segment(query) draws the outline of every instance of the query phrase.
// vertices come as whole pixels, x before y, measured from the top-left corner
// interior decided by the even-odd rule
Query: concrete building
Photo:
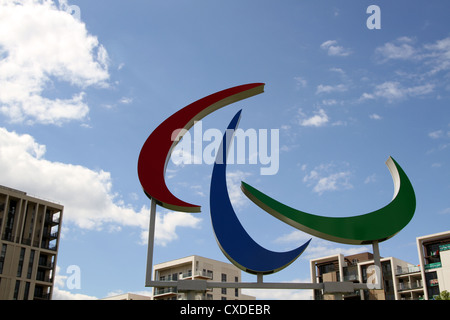
[[[123,294],[111,296],[101,299],[102,300],[152,300],[152,297],[150,296],[132,293],[125,293]]]
[[[382,278],[383,290],[358,290],[351,294],[324,294],[319,290],[314,290],[314,300],[329,299],[394,300],[430,300],[445,290],[450,292],[450,231],[446,231],[416,238],[419,262],[418,266],[393,257],[381,258],[382,270]],[[368,267],[373,265],[373,255],[369,252],[345,257],[341,254],[310,260],[311,278],[313,283],[327,282],[350,281],[358,283],[367,283],[369,276]]]
[[[389,300],[418,299],[423,296],[423,291],[419,275],[419,270],[417,266],[393,257],[381,258],[381,269],[383,289],[357,290],[350,294],[323,294],[322,290],[314,290],[314,300],[348,300],[352,299],[361,300]],[[313,283],[350,281],[356,283],[367,283],[371,275],[369,267],[374,265],[373,254],[368,252],[359,254],[347,256],[340,254],[310,260],[311,274],[311,279]],[[403,289],[407,288],[407,284],[415,283],[414,292],[405,293]]]
[[[153,278],[157,281],[173,281],[191,279],[200,279],[208,281],[221,282],[241,282],[241,270],[229,263],[226,263],[194,255],[155,265],[153,269]],[[255,297],[242,294],[240,289],[230,288],[213,288],[204,293],[197,294],[195,300],[254,300]],[[185,293],[177,292],[176,288],[168,287],[166,288],[154,288],[153,294],[154,300],[184,300],[187,298]]]
[[[439,233],[419,237],[416,239],[417,243],[418,253],[420,265],[424,267],[420,271],[424,286],[424,297],[428,300],[438,295],[445,290],[450,292],[450,231]]]
[[[56,270],[55,272],[63,211],[64,206],[30,196],[22,191],[0,186],[0,300],[50,300],[52,296]]]

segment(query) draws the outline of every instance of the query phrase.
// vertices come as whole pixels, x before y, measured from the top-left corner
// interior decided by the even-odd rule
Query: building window
[[[3,270],[4,262],[6,254],[7,245],[3,243],[2,248],[0,255],[0,274],[2,274]]]
[[[36,280],[41,281],[45,281],[45,271],[44,271],[40,269],[38,269],[36,276]]]
[[[16,300],[18,299],[18,295],[20,286],[20,281],[18,280],[16,280],[15,288],[14,292],[14,296],[13,299]]]
[[[30,286],[30,282],[26,282],[25,286],[24,299],[24,300],[28,300]]]
[[[18,265],[17,273],[17,277],[21,277],[22,273],[24,257],[25,253],[25,248],[21,248],[21,249]]]
[[[13,241],[12,236],[14,224],[16,210],[17,202],[18,201],[12,200],[10,202],[7,218],[3,238],[3,240],[9,241]]]
[[[239,297],[239,289],[237,288],[235,288],[235,297]]]
[[[227,275],[223,273],[221,275],[221,281],[223,282],[227,282]]]
[[[225,288],[221,288],[221,294],[222,294],[226,295],[227,293],[227,289]]]
[[[33,266],[35,253],[35,250],[31,250],[29,259],[29,263],[28,267],[27,276],[28,279],[31,279],[32,275]]]

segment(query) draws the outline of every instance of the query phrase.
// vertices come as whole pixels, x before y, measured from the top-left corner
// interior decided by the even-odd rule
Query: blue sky
[[[264,93],[221,109],[202,120],[203,127],[224,130],[235,113],[242,108],[241,129],[278,129],[280,134],[279,170],[276,175],[259,175],[260,164],[228,165],[229,188],[235,208],[243,225],[254,239],[269,250],[282,251],[294,248],[305,242],[309,236],[277,221],[250,202],[238,189],[241,179],[275,198],[300,210],[328,216],[350,216],[378,209],[390,201],[393,193],[392,179],[384,163],[392,155],[409,176],[416,192],[418,210],[410,224],[393,238],[380,244],[381,256],[391,256],[418,264],[415,237],[448,230],[450,214],[449,188],[450,111],[450,33],[447,14],[450,6],[446,1],[267,1],[98,1],[10,1],[0,0],[0,184],[60,202],[65,206],[55,296],[62,299],[99,298],[122,292],[150,292],[144,286],[148,219],[150,202],[142,192],[137,174],[137,161],[141,147],[153,129],[174,112],[194,101],[214,92],[245,83],[262,82],[266,84]],[[155,263],[195,254],[226,261],[215,241],[209,217],[209,183],[212,165],[178,165],[168,162],[167,185],[182,199],[202,206],[202,213],[190,214],[157,209]],[[369,246],[348,246],[313,238],[309,247],[297,261],[283,271],[267,277],[265,281],[309,281],[309,259],[339,252],[348,254],[372,250]],[[311,293],[307,291],[248,291],[259,298],[308,299]],[[366,8],[375,3],[381,10],[381,29],[368,29]],[[67,285],[68,266],[77,265],[81,272],[81,286],[73,289]],[[71,6],[77,6],[79,13],[67,14]],[[254,276],[244,275],[244,281],[255,281]]]

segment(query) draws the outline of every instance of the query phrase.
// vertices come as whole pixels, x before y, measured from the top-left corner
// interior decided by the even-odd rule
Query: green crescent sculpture
[[[386,162],[386,164],[390,171],[394,184],[394,195],[392,201],[384,207],[375,211],[365,214],[348,217],[332,217],[320,216],[300,211],[290,207],[268,196],[244,182],[241,183],[241,188],[246,196],[265,211],[282,221],[300,230],[323,239],[341,243],[359,245],[372,243],[376,241],[381,242],[391,238],[407,225],[412,218],[416,208],[416,197],[411,183],[404,171],[391,156]]]

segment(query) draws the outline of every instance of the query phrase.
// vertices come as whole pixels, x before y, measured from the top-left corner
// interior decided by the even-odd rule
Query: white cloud
[[[276,239],[275,238],[275,243],[285,244],[296,243],[302,243],[307,241],[311,239],[313,237],[312,236],[308,234],[301,231],[292,231],[292,232],[281,236]]]
[[[347,56],[351,54],[352,52],[351,50],[337,45],[337,41],[335,40],[329,40],[324,42],[323,42],[320,47],[324,50],[326,50],[329,56]]]
[[[310,239],[312,239],[308,247],[302,255],[301,258],[309,260],[336,254],[340,253],[344,255],[351,255],[363,252],[371,251],[368,247],[364,246],[345,245],[341,245],[334,242],[321,239],[310,235],[299,230],[295,230],[288,234],[281,236],[274,241],[277,243],[292,244],[296,244],[304,242]]]
[[[382,61],[384,62],[388,60],[395,59],[415,59],[419,58],[417,49],[416,49],[411,45],[414,41],[413,39],[406,37],[402,37],[392,42],[389,42],[380,47],[376,48],[375,52],[383,58]]]
[[[319,109],[314,115],[308,118],[302,111],[303,110],[299,110],[298,114],[299,116],[298,123],[302,126],[309,126],[318,127],[326,125],[329,121],[329,118],[324,109]]]
[[[372,94],[367,93],[363,93],[361,97],[360,96],[359,101],[361,101],[375,99],[375,96]]]
[[[338,101],[334,99],[326,99],[321,101],[322,105],[326,106],[330,106],[338,104]]]
[[[386,99],[387,101],[391,103],[402,100],[407,98],[421,96],[429,94],[433,92],[435,87],[434,85],[429,83],[422,85],[409,87],[405,87],[397,81],[387,81],[383,83],[376,86],[372,94],[365,93],[361,96],[360,101],[369,99],[382,98]]]
[[[345,71],[341,68],[336,67],[332,67],[331,69],[330,67],[330,71],[335,72],[343,76],[345,76]]]
[[[130,206],[123,203],[113,191],[111,174],[102,170],[95,171],[82,166],[49,161],[44,158],[46,147],[38,143],[29,135],[22,135],[0,128],[0,172],[2,172],[2,184],[17,189],[62,203],[64,207],[64,225],[74,225],[82,229],[100,230],[105,226],[110,230],[120,230],[121,225],[140,228],[142,233],[148,232],[149,214],[149,207],[143,206],[140,210],[136,210]],[[201,219],[187,213],[171,212],[165,214],[158,213],[156,221],[156,243],[164,245],[173,240],[177,239],[176,228],[181,227],[197,228]]]
[[[297,88],[306,87],[307,85],[307,80],[304,79],[304,78],[297,76],[299,77],[294,77],[295,83],[296,81],[296,86]]]
[[[316,94],[324,93],[343,92],[347,91],[348,89],[348,87],[347,86],[343,84],[335,85],[336,86],[329,85],[325,85],[319,84],[321,85],[318,85],[316,90]]]
[[[389,42],[378,48],[374,51],[382,58],[381,61],[383,63],[387,61],[396,59],[397,60],[423,61],[429,69],[425,74],[430,76],[441,71],[445,71],[450,69],[450,37],[438,40],[436,42],[414,47],[413,45],[416,41],[414,39],[407,37],[402,37],[390,42]]]
[[[427,50],[426,56],[429,60],[428,64],[430,64],[432,68],[429,74],[434,74],[438,72],[450,69],[450,37],[437,41],[433,44],[428,44],[423,47]]]
[[[54,300],[97,300],[98,298],[94,296],[91,296],[80,293],[74,293],[65,289],[68,276],[64,275],[61,274],[60,266],[56,266],[56,270],[55,281],[52,298]]]
[[[244,195],[240,188],[241,184],[241,181],[245,181],[247,177],[251,175],[251,173],[245,172],[238,170],[233,171],[229,171],[226,176],[227,180],[227,184],[229,196],[231,202],[235,208],[241,208],[248,203],[247,199]]]
[[[373,174],[369,176],[365,179],[364,183],[367,184],[371,183],[376,182],[377,178],[376,174]]]
[[[406,92],[402,89],[400,84],[397,82],[385,82],[381,84],[376,86],[374,94],[376,96],[385,98],[390,101],[404,98]]]
[[[381,120],[382,118],[380,115],[376,114],[373,114],[369,115],[370,119],[377,120]]]
[[[308,289],[297,290],[285,289],[242,289],[242,293],[248,295],[256,297],[256,299],[261,300],[312,300],[313,296],[313,291]],[[311,283],[311,279],[307,278],[305,279],[295,279],[290,281],[286,281],[286,283]]]
[[[85,98],[84,88],[95,85],[104,88],[109,77],[108,68],[108,55],[104,47],[98,42],[97,38],[88,33],[84,24],[68,13],[57,8],[53,1],[42,1],[32,0],[14,1],[0,0],[0,88],[0,110],[11,122],[18,122],[56,124],[71,120],[77,120],[85,118],[89,111]],[[70,84],[75,93],[70,93],[71,97],[49,98],[45,96],[45,91],[53,87],[56,82],[64,82]]]
[[[443,130],[439,130],[431,132],[428,134],[430,138],[437,139],[442,137],[443,135]]]
[[[52,300],[98,300],[98,298],[97,297],[84,294],[80,293],[74,293],[70,291],[61,289],[57,287],[54,287],[52,298]]]
[[[131,104],[133,101],[133,99],[128,97],[122,97],[119,101],[120,104]]]
[[[189,213],[181,212],[173,212],[163,213],[157,212],[155,224],[155,243],[164,247],[170,242],[177,240],[178,236],[175,230],[180,227],[199,228],[200,223],[201,219]],[[148,242],[148,234],[150,233],[146,230],[141,233],[141,244],[146,245]]]
[[[309,186],[313,186],[313,191],[321,195],[326,191],[334,191],[354,188],[350,182],[351,172],[349,171],[343,171],[333,172],[335,166],[331,164],[323,164],[316,167],[312,170],[304,177],[303,182],[307,183]]]

